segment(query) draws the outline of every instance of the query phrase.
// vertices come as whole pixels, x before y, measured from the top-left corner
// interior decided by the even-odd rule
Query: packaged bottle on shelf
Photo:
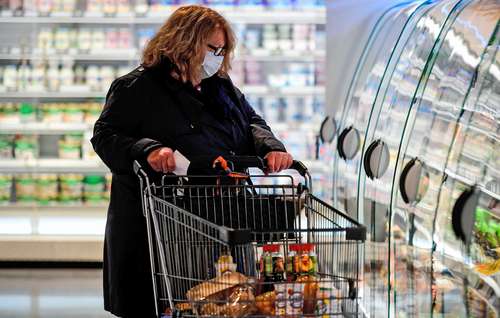
[[[116,11],[118,15],[129,15],[131,11],[130,4],[128,0],[116,0],[116,5],[117,7]]]
[[[112,16],[116,15],[117,9],[117,5],[115,0],[102,0],[103,4],[102,8],[103,12],[106,16]]]
[[[23,0],[23,12],[24,16],[35,16],[37,13],[36,1],[34,0]]]
[[[119,40],[119,36],[118,31],[114,28],[107,28],[105,31],[105,48],[108,49],[116,49],[118,48]]]
[[[132,34],[130,30],[126,28],[120,28],[118,31],[118,43],[117,47],[120,49],[131,49],[133,46],[133,38]]]
[[[278,49],[279,44],[278,43],[278,35],[275,24],[267,24],[263,26],[262,40],[263,48],[264,48],[270,51],[274,51],[274,50]]]
[[[83,53],[87,53],[90,49],[92,45],[92,32],[90,28],[85,27],[81,27],[78,32],[77,38],[78,50]]]
[[[56,61],[55,63],[54,61],[50,61],[49,66],[47,72],[47,86],[48,90],[54,92],[59,91],[60,83],[60,73],[59,66]]]
[[[60,185],[59,202],[67,204],[77,204],[81,203],[83,191],[83,178],[84,178],[82,174],[60,174],[59,177]]]
[[[0,123],[19,123],[20,121],[18,109],[19,109],[18,104],[10,102],[6,102],[8,103],[0,103]]]
[[[58,53],[63,53],[67,51],[70,47],[71,38],[70,37],[70,29],[65,27],[58,27],[55,32],[54,40],[55,48]]]
[[[110,66],[102,66],[99,71],[99,76],[100,80],[99,91],[104,91],[108,89],[113,81],[116,77],[116,70],[114,67]]]
[[[62,2],[61,11],[67,14],[71,14],[75,12],[77,7],[77,0],[62,0]]]
[[[51,27],[42,27],[38,33],[37,38],[37,49],[44,53],[49,54],[53,52],[55,46],[54,43],[55,39],[54,38],[54,33]]]
[[[13,184],[13,176],[9,174],[0,174],[0,204],[6,204],[10,202],[11,201],[11,197]]]
[[[90,90],[95,91],[99,91],[101,90],[100,69],[97,65],[91,65],[87,67],[86,72],[85,80],[86,84]]]
[[[33,159],[38,158],[39,154],[38,141],[38,136],[34,135],[16,135],[14,143],[14,156],[16,159],[29,160]]]
[[[59,158],[64,159],[81,159],[82,138],[82,134],[78,133],[74,134],[69,134],[62,136],[59,142]]]
[[[279,40],[278,41],[278,49],[284,52],[290,51],[292,48],[291,29],[291,25],[287,24],[282,24],[278,25],[278,35]]]
[[[58,179],[57,174],[40,174],[36,176],[36,192],[37,200],[38,204],[44,205],[56,202],[58,197]]]
[[[36,180],[34,175],[28,174],[20,174],[15,176],[15,185],[16,201],[20,203],[31,203],[36,202],[37,194]]]
[[[18,91],[26,91],[30,84],[32,77],[31,78],[32,73],[32,69],[31,65],[29,61],[22,61],[19,66],[18,71],[17,78],[18,82],[17,87]]]
[[[36,113],[36,108],[33,104],[25,102],[19,105],[19,114],[20,122],[26,123],[29,122],[36,122],[37,118]]]
[[[140,50],[144,49],[147,44],[147,43],[154,35],[155,31],[153,28],[147,27],[149,28],[142,28],[136,31],[136,37],[138,40],[138,47]]]
[[[75,85],[81,86],[85,84],[86,78],[86,71],[84,66],[82,65],[76,65],[74,71],[75,80],[74,78]]]
[[[65,122],[82,123],[84,119],[84,112],[80,104],[76,103],[67,103],[62,105],[61,107],[63,111],[63,121]]]
[[[105,190],[105,180],[104,176],[98,175],[86,175],[83,180],[83,198],[85,203],[92,204],[97,204],[104,203],[105,201],[103,194]]]
[[[293,27],[293,50],[297,52],[309,51],[310,48],[309,45],[310,40],[311,36],[311,27],[313,26],[306,24],[294,24]]]
[[[137,16],[142,16],[146,15],[149,10],[148,0],[136,0],[135,3],[134,10]]]
[[[40,60],[41,61],[37,61],[34,67],[32,72],[30,86],[29,84],[28,90],[31,91],[38,92],[42,92],[45,88],[46,69],[44,61]]]
[[[63,64],[61,69],[59,73],[60,79],[59,78],[60,86],[60,90],[67,90],[71,91],[73,86],[74,86],[74,82],[75,76],[73,68],[73,61],[65,61]]]
[[[280,103],[281,103],[279,98],[273,97],[266,97],[264,98],[263,99],[263,107],[265,120],[271,123],[276,123],[280,121]]]
[[[106,40],[105,34],[103,30],[99,28],[97,28],[92,31],[92,42],[91,51],[99,53],[99,52],[103,52],[105,48],[105,44]]]
[[[0,135],[0,159],[12,159],[13,157],[13,152],[14,136],[12,135]]]
[[[261,47],[261,30],[262,29],[253,27],[254,28],[248,27],[247,27],[244,32],[244,37],[243,35],[244,40],[242,44],[247,51],[252,52],[252,50],[255,50]]]
[[[56,122],[62,122],[63,120],[62,110],[59,104],[51,103],[40,104],[41,116],[42,123],[43,122],[49,122],[47,123]]]
[[[84,122],[90,124],[94,124],[97,120],[99,117],[102,110],[102,105],[99,103],[88,103],[84,105],[82,105],[85,113],[84,118]]]
[[[54,0],[37,0],[37,10],[39,15],[44,16],[48,16],[52,13],[54,5]]]
[[[87,4],[86,9],[86,15],[98,15],[102,14],[103,10],[103,1],[101,0],[87,0],[86,3]]]
[[[18,70],[16,65],[7,65],[4,70],[3,77],[3,85],[6,91],[17,91],[18,89]]]

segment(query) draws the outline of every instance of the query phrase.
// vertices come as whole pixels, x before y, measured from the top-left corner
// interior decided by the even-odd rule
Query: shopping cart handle
[[[295,170],[304,178],[308,171],[307,167],[300,161],[294,160],[290,168],[288,169]]]

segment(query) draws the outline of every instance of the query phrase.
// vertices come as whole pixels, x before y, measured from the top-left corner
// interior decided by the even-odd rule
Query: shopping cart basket
[[[265,169],[265,162],[257,157],[234,157],[226,161],[220,158],[214,163],[214,176],[192,176],[164,175],[154,181],[138,162],[134,162],[134,170],[139,177],[143,210],[146,221],[152,274],[158,317],[171,316],[266,316],[358,316],[358,290],[366,228],[313,195],[311,177],[307,169],[301,162],[295,161],[291,168],[299,173],[305,183],[297,183],[291,175],[251,175],[232,172],[237,164],[239,170],[254,167]]]

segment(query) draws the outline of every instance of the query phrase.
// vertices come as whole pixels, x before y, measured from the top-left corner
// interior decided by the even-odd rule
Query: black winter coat
[[[170,61],[166,60],[154,68],[138,67],[130,73],[114,81],[106,97],[106,103],[100,117],[95,124],[93,137],[91,141],[96,152],[112,172],[111,196],[106,223],[104,251],[104,299],[105,309],[120,317],[155,317],[150,264],[145,221],[141,209],[139,182],[133,171],[133,160],[137,159],[145,164],[147,155],[153,150],[163,146],[178,150],[189,159],[194,156],[241,155],[257,155],[264,156],[270,151],[286,151],[282,143],[276,139],[264,120],[255,113],[244,97],[228,78],[224,78],[217,75],[203,81],[203,88],[215,93],[223,88],[237,109],[231,121],[221,121],[198,99],[193,94],[193,88],[174,79],[169,75],[172,68]],[[227,124],[239,125],[243,138],[234,138],[232,131],[235,127]]]

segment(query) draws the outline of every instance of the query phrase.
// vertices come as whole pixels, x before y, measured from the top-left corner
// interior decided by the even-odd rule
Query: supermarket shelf
[[[102,261],[102,255],[104,239],[102,235],[77,236],[59,235],[55,236],[41,235],[0,235],[0,260],[5,261],[95,261],[99,262]]]
[[[50,204],[46,205],[32,204],[14,203],[12,204],[0,205],[0,215],[5,216],[17,216],[21,215],[26,216],[32,216],[34,217],[43,215],[50,216],[85,216],[96,215],[101,216],[105,215],[107,208],[107,204],[76,204],[72,205],[66,204]]]
[[[271,87],[262,85],[263,86],[243,86],[242,90],[245,94],[263,96],[292,96],[315,95],[321,95],[325,93],[325,89],[324,86],[297,86],[278,88]],[[23,99],[21,98],[44,99],[68,99],[103,98],[106,96],[106,92],[40,92],[0,92],[0,98],[16,98]]]
[[[85,53],[66,54],[62,53],[50,54],[37,54],[33,53],[25,54],[12,53],[8,54],[0,54],[0,60],[29,60],[34,61],[38,60],[49,61],[73,61],[77,60],[86,61],[133,61],[139,59],[137,52],[132,52],[129,50],[124,51],[118,50],[113,50],[108,53],[91,53],[83,54]]]
[[[0,126],[0,134],[13,134],[21,132],[25,133],[36,134],[62,134],[71,132],[75,132],[90,131],[92,128],[92,124],[82,123],[48,123],[44,122],[22,123],[8,123],[2,122]]]
[[[0,98],[30,99],[39,99],[37,98],[46,99],[74,99],[97,98],[103,98],[106,96],[106,92],[99,91],[90,92],[92,91],[84,92],[46,92],[48,91],[40,92],[4,92],[0,91]]]
[[[243,10],[239,8],[235,10],[219,10],[229,21],[234,23],[251,24],[290,24],[292,20],[294,24],[326,24],[326,13],[325,9],[284,10]],[[36,16],[32,17],[22,16],[18,17],[10,16],[7,12],[2,14],[0,18],[0,23],[15,23],[58,24],[146,24],[151,25],[163,23],[168,16],[171,10],[166,10],[163,12],[142,17],[132,16],[117,16],[113,17],[95,16],[83,16],[79,17],[71,16],[54,16],[44,17]]]
[[[116,61],[139,61],[140,57],[137,50],[107,50],[107,51],[92,53],[56,53],[52,54],[20,53],[14,53],[0,54],[0,60],[29,60],[34,61],[38,60],[49,61],[101,61],[105,62]],[[276,51],[270,52],[267,50],[257,50],[254,52],[250,52],[236,56],[236,61],[245,61],[249,60],[253,61],[272,62],[308,62],[321,61],[325,59],[326,55],[325,50],[313,51],[296,51],[288,52]]]
[[[325,88],[322,86],[304,86],[284,87],[280,88],[267,86],[261,85],[263,86],[243,86],[241,90],[244,93],[249,95],[268,96],[293,96],[314,95],[321,95],[325,93]]]
[[[83,173],[81,174],[90,173],[104,173],[109,172],[108,168],[99,162],[94,160],[86,160],[54,159],[34,159],[30,160],[8,159],[0,159],[0,173]]]

